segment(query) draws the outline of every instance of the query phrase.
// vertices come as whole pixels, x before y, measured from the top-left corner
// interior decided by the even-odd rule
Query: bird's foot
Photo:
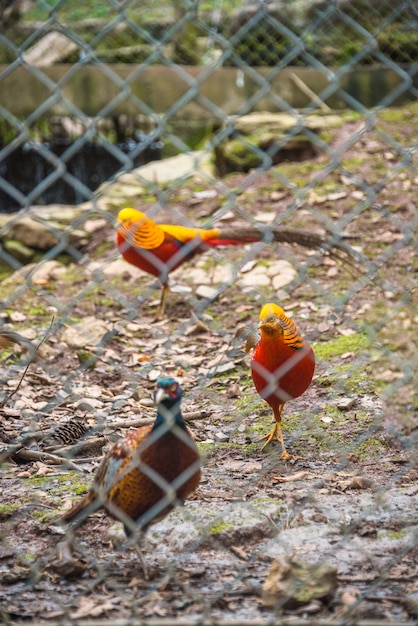
[[[301,459],[302,457],[288,453],[284,445],[279,428],[276,424],[269,433],[268,433],[256,441],[258,442],[261,441],[266,440],[261,448],[262,452],[269,443],[276,439],[280,443],[282,448],[282,452],[279,460]]]
[[[288,453],[286,449],[283,449],[282,453],[280,457],[280,460],[291,460],[289,459],[295,460],[302,459],[304,458],[298,455]]]
[[[268,444],[270,444],[273,439],[277,438],[277,426],[273,427],[271,431],[257,440],[257,442],[263,441],[266,440],[261,449],[262,452],[265,449]]]

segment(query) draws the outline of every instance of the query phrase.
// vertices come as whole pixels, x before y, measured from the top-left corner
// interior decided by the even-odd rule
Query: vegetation
[[[262,6],[255,12],[250,8],[243,8],[239,0],[207,0],[200,2],[169,2],[162,4],[150,0],[130,2],[127,6],[97,0],[84,4],[71,0],[63,3],[58,0],[51,0],[47,3],[34,3],[23,19],[25,26],[24,35],[17,29],[22,41],[27,37],[27,24],[45,22],[52,18],[68,27],[92,46],[97,54],[106,54],[106,60],[116,62],[162,62],[162,56],[169,54],[174,62],[189,64],[205,64],[222,54],[224,65],[242,65],[276,67],[292,65],[311,66],[313,61],[328,66],[340,66],[349,63],[357,65],[380,65],[383,55],[397,63],[412,63],[418,53],[418,32],[412,25],[413,20],[412,9],[407,8],[397,15],[388,4],[377,6],[364,0],[349,3],[338,11],[324,11],[323,3],[291,3],[287,6],[270,8],[269,12]],[[172,44],[171,50],[156,51],[156,44]],[[74,62],[75,57],[69,56],[66,62]],[[11,50],[5,49],[4,54],[9,55]]]

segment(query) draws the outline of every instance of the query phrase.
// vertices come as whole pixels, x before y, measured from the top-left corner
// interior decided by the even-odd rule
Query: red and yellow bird
[[[338,248],[346,253],[345,247],[338,243],[330,245],[322,235],[302,230],[285,228],[268,228],[238,227],[224,230],[195,228],[166,224],[157,224],[145,214],[133,208],[125,208],[118,213],[119,226],[116,237],[117,247],[126,261],[161,280],[163,288],[159,314],[163,314],[165,301],[168,290],[168,274],[186,261],[212,247],[239,245],[260,241],[296,243],[302,246],[315,249]]]
[[[260,313],[259,324],[260,337],[258,343],[247,341],[247,347],[255,346],[251,361],[251,373],[256,388],[261,397],[272,407],[275,424],[271,431],[260,440],[267,439],[262,449],[276,438],[281,444],[282,450],[281,459],[287,459],[292,456],[287,451],[284,444],[282,429],[282,411],[286,402],[302,395],[310,385],[313,377],[315,366],[315,359],[313,351],[310,345],[301,335],[298,329],[292,320],[286,316],[284,310],[273,302],[264,305]]]

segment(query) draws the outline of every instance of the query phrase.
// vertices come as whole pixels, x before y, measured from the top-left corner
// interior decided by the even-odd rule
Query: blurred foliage
[[[372,4],[360,1],[344,4],[344,10],[326,11],[319,5],[311,9],[303,18],[295,19],[294,15],[286,11],[266,11],[264,7],[251,14],[241,11],[236,20],[232,21],[230,33],[232,50],[231,61],[233,65],[247,64],[253,66],[311,66],[313,58],[324,65],[340,66],[354,60],[354,65],[369,65],[381,63],[380,53],[399,63],[414,63],[418,57],[418,16],[413,10],[396,13],[386,3],[382,3],[378,11]]]
[[[128,3],[119,3],[113,0],[93,0],[85,4],[72,0],[44,0],[36,2],[21,16],[21,20],[9,35],[10,44],[6,41],[0,42],[0,63],[11,63],[19,56],[19,48],[24,49],[35,41],[30,29],[49,22],[47,28],[62,28],[67,36],[85,44],[85,48],[93,50],[97,58],[109,63],[158,63],[171,62],[187,65],[200,65],[211,62],[222,54],[222,65],[241,65],[274,67],[323,65],[328,66],[382,64],[382,54],[397,63],[414,63],[418,57],[418,13],[412,1],[399,11],[393,2],[371,2],[364,0],[353,0],[331,8],[328,3],[315,2],[243,4],[237,0],[178,0],[174,2],[156,3],[152,0],[133,0]],[[80,50],[61,60],[71,64],[79,60]],[[45,28],[39,30],[40,37],[45,34]]]

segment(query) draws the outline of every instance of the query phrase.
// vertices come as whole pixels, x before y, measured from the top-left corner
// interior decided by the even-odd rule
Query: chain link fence
[[[90,2],[0,1],[0,277],[1,471],[0,614],[5,625],[29,619],[51,623],[232,624],[377,624],[418,623],[417,450],[415,304],[416,262],[414,236],[416,223],[418,95],[418,8],[414,0],[305,2],[182,1],[164,4],[117,0]],[[271,428],[272,411],[255,390],[244,338],[256,332],[260,310],[268,301],[280,304],[315,350],[316,371],[308,391],[286,403],[283,415],[284,440],[291,457],[283,460],[277,442],[261,450],[260,436]],[[235,245],[205,248],[170,274],[164,315],[157,317],[166,264],[153,276],[123,259],[115,243],[119,211],[133,206],[158,223],[217,230],[217,238],[235,232]],[[194,448],[176,419],[141,446],[155,451],[152,462],[140,465],[135,428],[150,429],[158,412],[151,397],[161,377],[173,377],[183,388],[182,412],[201,456],[202,474],[197,490],[187,494],[186,506],[164,511],[182,497],[177,490],[194,482],[196,463],[182,473],[172,465],[181,440],[183,460]],[[98,473],[88,517],[80,527],[61,519],[88,491],[103,456],[111,450],[106,474]],[[136,478],[119,488],[122,500],[108,502],[119,476],[133,470]],[[128,516],[129,503],[140,499],[146,514]],[[171,452],[157,443],[174,430]],[[113,445],[130,433],[127,450]],[[143,529],[140,559],[133,549]],[[149,504],[158,489],[163,495],[156,505]],[[125,452],[128,466],[118,468]],[[163,511],[163,519],[147,527]]]

